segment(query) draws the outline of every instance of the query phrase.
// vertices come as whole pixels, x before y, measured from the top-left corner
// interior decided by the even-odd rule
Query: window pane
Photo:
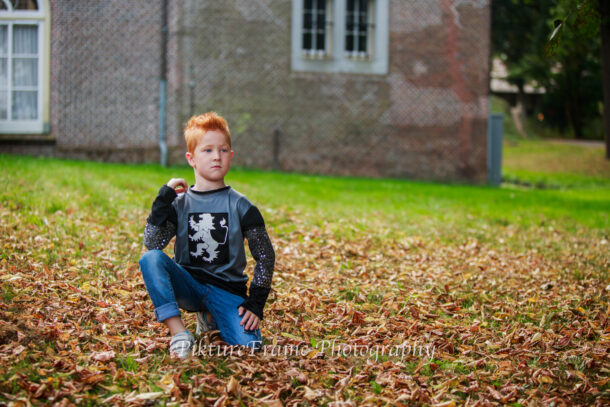
[[[14,9],[19,10],[37,10],[38,8],[38,2],[35,0],[9,0],[13,5]]]
[[[361,35],[359,39],[358,47],[358,51],[362,52],[366,52],[367,50],[367,39],[365,35]]]
[[[0,92],[0,119],[2,119],[6,120],[8,117],[8,101],[7,103],[8,97],[8,93],[9,92],[5,91],[4,92]]]
[[[307,11],[304,12],[303,28],[306,30],[310,30],[312,27],[312,19],[311,12]]]
[[[361,13],[367,13],[368,11],[368,0],[359,0],[359,8]]]
[[[312,47],[312,35],[309,33],[304,33],[303,36],[303,49],[306,50],[310,50]]]
[[[0,55],[8,55],[8,26],[4,25],[0,25]]]
[[[0,90],[4,90],[8,88],[8,58],[0,58]]]
[[[34,120],[38,118],[37,105],[37,91],[13,91],[12,110],[12,120]]]
[[[320,30],[324,30],[325,28],[326,22],[326,18],[325,14],[326,14],[324,9],[320,9],[317,13],[317,28]]]
[[[353,35],[349,34],[346,37],[346,51],[350,52],[354,50],[354,44],[353,46],[354,39]]]
[[[351,32],[354,28],[353,13],[347,13],[346,18],[346,30],[347,32]]]
[[[367,31],[368,23],[367,18],[367,14],[365,13],[361,13],[360,16],[358,23],[359,23],[359,30],[362,31]]]
[[[317,34],[316,39],[316,49],[319,50],[324,50],[325,48],[325,42],[324,33],[320,33],[322,34]]]
[[[38,82],[38,60],[34,59],[15,58],[13,61],[13,86],[37,86]]]
[[[38,26],[34,25],[13,25],[13,53],[16,55],[38,55]]]

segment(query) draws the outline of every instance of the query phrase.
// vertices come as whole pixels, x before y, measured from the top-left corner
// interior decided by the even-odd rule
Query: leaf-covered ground
[[[343,227],[352,233],[338,233],[336,222],[309,222],[318,215],[274,206],[263,210],[277,254],[276,272],[262,330],[265,348],[259,353],[224,347],[216,333],[202,337],[195,355],[184,362],[168,358],[168,331],[156,321],[136,262],[142,253],[141,234],[148,209],[123,205],[120,197],[142,192],[139,185],[105,191],[110,204],[92,194],[38,209],[29,205],[21,196],[46,185],[49,195],[78,193],[71,186],[49,180],[42,184],[8,176],[11,170],[4,168],[8,188],[0,202],[0,285],[0,402],[15,405],[41,404],[78,405],[403,405],[608,405],[610,401],[610,288],[608,231],[585,228],[569,232],[556,227],[496,223],[486,226],[487,234],[502,236],[494,240],[470,238],[479,234],[464,230],[460,241],[398,230],[383,222],[369,224],[368,229],[352,228],[348,217]],[[194,332],[194,315],[184,314],[188,327]],[[145,201],[152,201],[154,190],[146,192]]]

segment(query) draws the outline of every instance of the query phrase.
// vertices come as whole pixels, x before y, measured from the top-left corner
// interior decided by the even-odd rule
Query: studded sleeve
[[[275,255],[273,247],[266,230],[262,216],[256,207],[252,206],[248,211],[242,222],[242,229],[247,240],[251,254],[256,263],[254,267],[253,278],[250,285],[249,292],[249,296],[241,305],[255,314],[261,319],[263,319],[263,311],[266,301],[271,289],[271,285],[275,261]]]
[[[175,234],[176,230],[177,217],[174,207],[173,209],[172,203],[176,196],[176,191],[165,185],[160,190],[152,206],[152,210],[147,220],[144,232],[144,245],[149,250],[157,249],[162,250],[167,246]]]

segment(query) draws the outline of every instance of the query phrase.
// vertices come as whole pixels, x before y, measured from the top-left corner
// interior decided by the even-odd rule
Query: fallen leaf
[[[107,361],[115,358],[115,352],[112,350],[108,351],[98,352],[94,352],[90,355],[92,359],[98,361]]]

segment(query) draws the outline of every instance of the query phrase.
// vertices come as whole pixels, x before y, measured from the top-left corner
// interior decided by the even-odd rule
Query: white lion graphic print
[[[212,264],[223,264],[227,262],[229,258],[228,227],[228,213],[190,213],[188,217],[189,255],[191,264],[200,266]]]

